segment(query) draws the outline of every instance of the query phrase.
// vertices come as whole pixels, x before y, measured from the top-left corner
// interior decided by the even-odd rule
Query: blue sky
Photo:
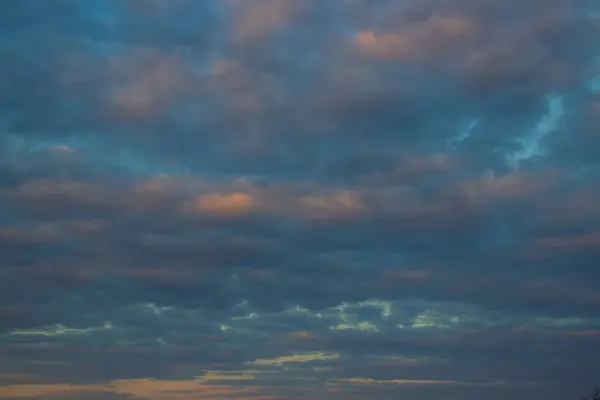
[[[576,399],[600,380],[600,284],[600,9],[594,1],[562,0],[61,0],[3,0],[0,9],[0,399],[272,400],[453,399]]]

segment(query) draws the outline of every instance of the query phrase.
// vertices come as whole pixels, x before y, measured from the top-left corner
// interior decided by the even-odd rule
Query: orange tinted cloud
[[[296,331],[298,332],[293,332],[287,335],[291,338],[299,340],[306,340],[315,339],[317,336],[313,333],[309,331]]]
[[[224,217],[237,217],[246,215],[250,213],[259,211],[274,215],[287,216],[309,219],[338,219],[351,218],[368,211],[368,207],[363,201],[359,193],[355,191],[339,189],[327,194],[321,192],[305,194],[279,192],[278,189],[268,190],[253,188],[246,188],[246,190],[217,192],[202,194],[191,201],[186,202],[183,206],[183,210],[187,212],[205,214]]]
[[[410,38],[400,34],[376,34],[371,30],[359,32],[355,39],[358,50],[365,55],[378,59],[391,59],[404,58],[413,55],[417,48],[417,44]]]
[[[250,212],[259,209],[260,205],[261,205],[259,200],[253,196],[247,193],[235,192],[236,193],[222,194],[209,194],[199,196],[190,206],[191,210],[222,216],[236,216],[249,213]]]
[[[223,385],[214,385],[206,384],[202,379],[182,381],[151,379],[129,379],[111,381],[105,384],[76,385],[72,384],[36,384],[28,385],[24,384],[6,385],[0,389],[0,397],[28,398],[46,396],[66,396],[84,392],[101,393],[112,393],[130,395],[146,399],[154,400],[163,399],[167,394],[171,398],[179,400],[206,399],[206,400],[228,398],[260,399],[260,386],[242,386],[238,387]]]

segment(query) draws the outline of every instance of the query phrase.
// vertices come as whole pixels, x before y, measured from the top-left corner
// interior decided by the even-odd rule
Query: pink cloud
[[[190,210],[195,211],[222,216],[237,216],[247,214],[253,211],[260,209],[261,205],[260,200],[249,194],[238,192],[223,194],[218,193],[214,194],[208,194],[199,196],[196,200],[189,204]]]
[[[38,180],[28,181],[10,189],[0,190],[0,196],[12,200],[17,201],[33,210],[48,211],[66,210],[70,207],[80,207],[88,209],[100,208],[117,212],[129,212],[133,211],[160,212],[174,211],[177,205],[187,194],[186,190],[190,183],[197,185],[204,183],[200,177],[188,178],[173,178],[161,176],[156,176],[146,179],[123,184],[89,183],[78,181]],[[59,223],[64,230],[73,234],[86,234],[97,233],[106,228],[101,221],[96,220],[67,223]]]
[[[250,69],[238,62],[226,59],[219,59],[213,63],[210,80],[210,85],[216,96],[223,97],[234,117],[254,116],[264,110],[267,92],[265,92],[273,78],[265,74]]]
[[[477,204],[484,202],[498,200],[518,200],[528,198],[540,193],[553,186],[556,182],[557,177],[552,175],[539,175],[523,173],[512,173],[500,176],[494,176],[463,182],[459,184],[459,191],[471,202]]]
[[[109,103],[113,111],[118,115],[128,117],[146,117],[163,110],[167,106],[186,88],[186,83],[190,79],[181,59],[174,56],[164,55],[141,49],[133,52],[127,56],[121,57],[114,57],[109,60],[109,73],[114,78],[115,83],[109,94]]]
[[[557,200],[552,201],[545,204],[540,204],[537,208],[537,213],[532,216],[532,223],[539,228],[566,228],[579,226],[595,219],[600,215],[600,193],[596,190],[585,189],[576,191]]]
[[[289,24],[297,17],[301,14],[307,11],[312,2],[311,0],[257,0],[249,2],[244,0],[228,0],[233,7],[235,23],[233,31],[233,40],[240,41],[262,39],[272,31],[283,28]]]
[[[236,398],[252,400],[259,400],[269,398],[260,395],[262,387],[249,385],[241,386],[229,386],[224,384],[212,385],[201,380],[195,379],[183,381],[152,379],[125,379],[111,381],[101,384],[22,384],[6,385],[0,389],[0,397],[32,398],[43,396],[67,396],[81,394],[86,392],[97,393],[113,393],[130,395],[147,399],[162,399],[166,396],[173,399],[182,400]]]
[[[542,238],[537,240],[536,244],[538,248],[546,249],[567,250],[600,249],[600,232],[593,232],[577,236],[569,237],[556,237]]]
[[[296,202],[298,212],[305,217],[309,218],[324,219],[333,219],[351,217],[359,215],[367,211],[367,206],[363,201],[359,193],[351,190],[342,190],[330,195],[311,195],[300,197]]]
[[[562,335],[567,336],[591,337],[600,337],[600,330],[580,330],[576,331],[565,331],[561,332]]]
[[[391,182],[398,183],[403,183],[424,177],[429,174],[443,174],[449,172],[456,171],[459,166],[464,165],[464,160],[454,155],[441,153],[424,156],[397,156],[398,160],[391,161],[394,164],[384,170],[368,171],[359,174],[359,179],[360,183],[380,185],[385,185]]]
[[[433,15],[428,19],[422,22],[413,24],[393,33],[378,33],[372,30],[363,30],[354,37],[354,46],[362,55],[378,60],[399,60],[422,55],[435,55],[472,37],[477,32],[477,24],[472,20],[464,17],[452,16]]]
[[[571,29],[565,11],[568,1],[558,0],[554,2],[547,1],[535,6],[536,13],[520,21],[515,21],[508,31],[499,27],[492,27],[486,32],[485,43],[469,52],[457,64],[457,72],[471,89],[498,89],[527,84],[531,90],[543,93],[576,84],[580,78],[576,63],[565,57],[547,58],[544,47],[551,37],[567,36],[567,30]]]
[[[238,185],[234,182],[229,189],[225,188],[212,190],[198,195],[183,204],[181,210],[186,213],[210,215],[222,217],[239,217],[258,212],[266,214],[312,220],[335,220],[353,218],[369,212],[369,208],[362,198],[359,192],[346,189],[337,189],[333,190],[326,187],[316,187],[305,190],[299,187],[287,188],[283,186],[266,189],[257,188],[250,185]]]

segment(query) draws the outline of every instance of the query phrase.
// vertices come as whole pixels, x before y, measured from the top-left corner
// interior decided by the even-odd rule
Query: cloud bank
[[[589,355],[600,352],[600,203],[598,149],[600,142],[600,9],[591,2],[568,0],[420,0],[205,0],[58,0],[51,2],[6,0],[0,4],[0,243],[0,398],[7,399],[367,399],[421,398],[431,396],[542,399],[569,398],[596,384],[599,361]]]

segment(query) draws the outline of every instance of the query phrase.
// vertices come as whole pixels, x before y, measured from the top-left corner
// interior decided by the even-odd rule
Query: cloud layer
[[[437,396],[527,399],[569,398],[597,383],[600,346],[600,203],[598,149],[600,142],[600,9],[591,2],[568,0],[419,0],[205,0],[58,0],[51,2],[6,0],[0,4],[0,233],[0,398],[13,399],[357,399]]]

